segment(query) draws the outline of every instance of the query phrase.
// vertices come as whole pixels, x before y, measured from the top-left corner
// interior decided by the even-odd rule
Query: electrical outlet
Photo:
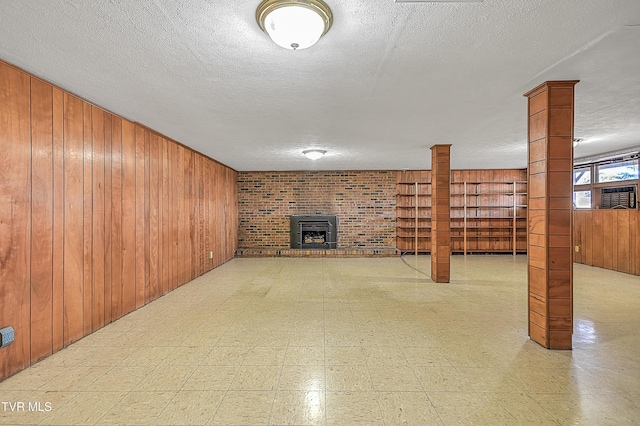
[[[579,246],[575,246],[575,252],[579,252],[580,251],[580,247]]]
[[[209,251],[209,259],[213,259],[213,251]]]
[[[8,345],[14,341],[15,335],[13,327],[12,328],[11,326],[0,329],[0,347],[4,347]]]

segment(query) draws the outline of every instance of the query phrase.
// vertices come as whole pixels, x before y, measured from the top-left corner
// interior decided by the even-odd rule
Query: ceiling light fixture
[[[311,149],[303,151],[303,153],[307,158],[312,160],[316,160],[322,157],[326,152],[325,150],[315,149]]]
[[[331,9],[322,0],[264,0],[256,10],[256,19],[262,30],[266,32],[277,45],[292,50],[300,50],[313,46],[331,27],[333,19]]]

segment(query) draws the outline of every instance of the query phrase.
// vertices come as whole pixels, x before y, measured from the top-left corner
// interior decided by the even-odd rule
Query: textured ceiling
[[[214,0],[107,0],[91,2],[80,0],[1,0],[0,5],[0,57],[131,120],[138,121],[238,170],[429,169],[431,144],[452,144],[452,168],[505,168],[526,166],[526,99],[521,95],[546,80],[580,79],[576,89],[575,136],[584,140],[575,149],[576,158],[640,146],[640,0],[485,0],[480,3],[396,3],[392,0],[327,0],[334,14],[334,25],[315,47],[300,51],[285,50],[272,43],[255,22],[255,10],[260,1]],[[315,163],[301,156],[302,149],[323,148],[329,153]]]

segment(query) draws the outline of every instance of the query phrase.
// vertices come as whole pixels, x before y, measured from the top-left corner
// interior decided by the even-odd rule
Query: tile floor
[[[150,424],[171,425],[194,424],[233,425],[307,424],[338,425],[579,424],[600,425],[638,424],[640,420],[640,277],[575,264],[575,330],[573,351],[547,351],[527,339],[526,256],[453,256],[451,284],[433,284],[429,279],[429,256],[371,259],[235,259],[1,383],[0,401],[32,403],[32,410],[10,412],[10,405],[0,409],[0,424]]]

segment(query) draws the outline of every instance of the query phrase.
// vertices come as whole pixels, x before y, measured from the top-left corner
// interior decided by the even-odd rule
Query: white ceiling
[[[240,171],[261,170],[416,169],[430,168],[430,145],[452,144],[452,168],[509,168],[526,166],[526,99],[521,95],[546,80],[580,79],[576,89],[575,136],[584,140],[575,149],[576,158],[640,146],[640,0],[485,0],[480,3],[396,3],[392,0],[327,0],[335,16],[332,28],[316,46],[302,51],[285,50],[272,43],[255,22],[255,10],[261,0],[246,1],[228,0],[1,0],[0,5],[0,57],[131,120],[138,121]],[[329,151],[323,159],[312,162],[301,155],[302,149],[321,148]]]

